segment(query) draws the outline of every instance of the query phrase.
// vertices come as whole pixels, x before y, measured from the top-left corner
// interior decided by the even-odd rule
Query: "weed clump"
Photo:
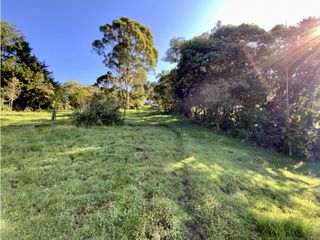
[[[121,112],[120,111],[120,104],[117,100],[113,98],[108,98],[99,96],[95,96],[90,102],[87,106],[80,110],[76,110],[71,116],[78,127],[79,126],[92,126],[122,124],[123,121]]]

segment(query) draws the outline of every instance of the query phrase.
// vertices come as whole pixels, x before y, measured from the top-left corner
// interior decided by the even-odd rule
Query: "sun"
[[[320,36],[320,26],[318,26],[315,28],[314,35],[319,36]]]

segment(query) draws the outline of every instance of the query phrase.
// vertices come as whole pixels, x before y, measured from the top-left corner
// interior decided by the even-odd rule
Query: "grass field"
[[[294,161],[274,152],[261,149],[254,146],[215,132],[191,122],[155,112],[149,109],[142,111],[130,111],[126,125],[120,126],[84,128],[73,126],[66,113],[60,113],[56,122],[50,122],[50,113],[42,112],[2,112],[1,187],[1,201],[2,205],[1,228],[2,239],[216,239],[320,239],[320,164]]]

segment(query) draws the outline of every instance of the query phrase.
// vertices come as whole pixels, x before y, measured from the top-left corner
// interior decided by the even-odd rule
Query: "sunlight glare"
[[[316,36],[320,36],[320,26],[317,26],[314,33]]]
[[[318,16],[319,0],[312,0],[296,1],[284,0],[280,1],[276,0],[263,1],[251,0],[244,0],[240,1],[236,0],[223,0],[217,7],[217,12],[214,11],[211,22],[212,26],[217,20],[221,20],[223,24],[230,24],[253,23],[257,24],[267,30],[269,30],[277,24],[282,24],[295,25],[305,17],[310,16]],[[268,14],[264,13],[268,12]]]

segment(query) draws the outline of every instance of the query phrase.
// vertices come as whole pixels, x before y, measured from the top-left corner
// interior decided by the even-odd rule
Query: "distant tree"
[[[94,94],[95,93],[100,90],[95,86],[85,86],[80,83],[77,81],[68,81],[70,82],[65,82],[63,85],[65,96],[67,98],[69,103],[72,108],[76,109],[80,109],[85,107],[90,101]]]
[[[25,78],[27,82],[27,84],[25,84],[25,89],[27,90],[24,94],[23,98],[25,98],[28,105],[33,107],[34,109],[36,108],[41,109],[42,107],[45,108],[49,108],[51,104],[51,98],[55,93],[55,89],[53,85],[49,82],[48,82],[43,73],[39,72],[34,73],[30,72],[32,75]],[[43,104],[46,103],[46,105]]]
[[[56,120],[57,116],[57,112],[62,109],[66,109],[67,98],[64,87],[62,86],[60,86],[56,88],[55,93],[51,98],[51,105],[52,111],[51,120],[54,121]]]
[[[147,96],[144,85],[147,83],[147,78],[145,70],[141,68],[137,71],[134,82],[133,82],[129,93],[130,101],[129,108],[141,108],[146,100]],[[118,98],[120,103],[124,106],[126,99],[126,93],[124,89],[119,85],[119,79],[113,75],[109,70],[107,73],[97,78],[96,84],[103,90],[106,95],[111,95]]]
[[[169,72],[164,72],[166,71],[161,72],[157,77],[158,77],[158,82],[154,85],[153,90],[154,91],[153,95],[153,99],[160,109],[167,113],[174,113],[178,108],[178,104],[179,102],[178,97],[176,93],[176,88],[175,84],[177,75],[177,73],[176,69],[174,69]]]
[[[130,92],[133,88],[134,85],[141,70],[148,71],[154,69],[157,62],[158,53],[154,46],[154,42],[152,34],[149,29],[138,22],[125,17],[120,17],[122,18],[114,20],[111,24],[107,24],[100,27],[100,31],[103,35],[102,39],[96,40],[92,43],[93,48],[99,55],[103,57],[103,62],[110,71],[106,79],[111,82],[118,88],[120,88],[124,93],[124,109],[127,110],[130,105]],[[107,78],[112,76],[112,80]]]
[[[13,105],[13,101],[17,99],[21,91],[21,88],[19,84],[19,80],[15,77],[14,77],[9,81],[8,81],[7,85],[3,88],[2,89],[2,93],[3,97],[7,98],[9,103],[9,109],[11,112]]]
[[[143,106],[145,102],[147,96],[144,85],[147,83],[147,78],[146,71],[145,71],[142,69],[140,69],[137,74],[134,83],[130,92],[130,100],[131,100],[130,104],[130,108],[135,109],[141,109]]]
[[[157,83],[155,82],[153,82],[147,81],[144,85],[145,94],[146,100],[148,103],[153,103],[155,100],[155,93],[154,89]]]

